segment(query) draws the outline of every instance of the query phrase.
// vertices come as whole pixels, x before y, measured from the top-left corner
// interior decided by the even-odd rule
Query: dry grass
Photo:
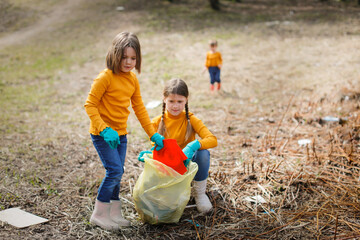
[[[214,15],[215,22],[213,27],[192,19],[194,13],[188,9],[188,4],[196,5],[206,24],[211,11],[195,1],[177,2],[174,9],[165,1],[156,1],[156,9],[144,3],[139,11],[134,7],[139,1],[128,3],[112,1],[111,6],[124,5],[128,12],[115,13],[104,7],[102,14],[113,17],[116,24],[122,18],[127,20],[107,33],[102,26],[98,28],[105,36],[93,44],[92,57],[83,64],[73,66],[70,73],[56,73],[53,82],[39,87],[41,92],[50,90],[52,96],[46,95],[30,108],[23,106],[3,110],[7,113],[16,112],[15,117],[2,118],[0,160],[0,208],[18,207],[48,219],[49,223],[18,230],[6,224],[0,225],[0,235],[14,239],[43,239],[47,238],[66,239],[312,239],[355,239],[360,236],[359,209],[359,109],[360,88],[358,84],[360,64],[358,55],[360,30],[357,9],[353,7],[341,8],[334,1],[324,7],[319,3],[276,4],[266,7],[262,1],[246,1],[241,5],[225,1],[226,14],[221,13]],[[186,209],[179,223],[155,226],[141,223],[132,203],[132,190],[143,165],[137,161],[137,153],[150,147],[145,134],[132,113],[129,120],[129,141],[125,174],[122,180],[121,197],[124,203],[124,215],[134,223],[132,227],[114,232],[109,232],[90,225],[88,221],[104,170],[90,141],[87,131],[89,121],[82,107],[93,79],[103,66],[104,52],[113,36],[124,29],[129,29],[137,33],[142,44],[144,59],[142,73],[139,77],[144,101],[159,100],[164,81],[178,75],[190,85],[190,108],[218,138],[219,146],[211,150],[211,163],[208,193],[215,210],[204,216],[191,207]],[[209,95],[207,75],[200,75],[208,40],[212,38],[218,38],[225,65],[222,74],[223,90],[217,94]],[[320,119],[328,115],[342,118],[341,122],[325,123]],[[245,197],[262,196],[267,203],[249,203]],[[310,139],[312,144],[303,147],[298,144],[299,139]],[[161,112],[158,107],[149,111],[151,118]],[[7,84],[1,84],[1,89],[7,90]],[[322,14],[325,8],[330,14]],[[192,198],[189,205],[195,204]]]

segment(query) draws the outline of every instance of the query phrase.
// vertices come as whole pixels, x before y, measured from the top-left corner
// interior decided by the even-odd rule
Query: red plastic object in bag
[[[164,146],[162,149],[158,151],[154,148],[153,155],[153,159],[159,161],[164,164],[170,167],[182,175],[187,171],[187,169],[184,164],[183,161],[187,159],[186,155],[184,154],[182,150],[178,145],[175,139],[165,139],[163,140]]]

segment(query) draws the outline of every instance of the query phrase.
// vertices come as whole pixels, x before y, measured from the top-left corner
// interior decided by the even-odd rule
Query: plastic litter
[[[275,213],[275,210],[274,209],[270,209],[271,214],[272,213]],[[265,211],[262,213],[272,215],[267,211]]]
[[[323,121],[328,122],[339,122],[340,119],[336,117],[331,116],[328,116],[321,118]]]
[[[258,195],[255,196],[250,197],[246,197],[245,200],[247,201],[257,203],[266,203],[266,201],[262,196]]]
[[[298,143],[301,147],[302,146],[310,145],[311,144],[311,140],[309,139],[300,139],[299,141],[298,139]]]
[[[178,222],[190,198],[191,188],[191,183],[198,170],[198,165],[190,160],[188,167],[187,172],[182,175],[170,167],[156,160],[154,160],[152,154],[145,154],[144,157],[145,163],[143,172],[140,175],[134,187],[133,196],[136,211],[137,211],[142,221],[152,224],[167,223],[174,223]]]
[[[203,227],[203,225],[201,225],[189,219],[185,219],[184,221],[186,221],[190,223],[195,225],[197,227]]]
[[[157,160],[170,167],[176,171],[181,174],[184,174],[187,170],[185,166],[183,161],[187,159],[186,155],[184,154],[182,150],[178,145],[175,139],[165,139],[163,140],[164,146],[162,149],[158,151],[154,148],[153,155],[153,159]]]

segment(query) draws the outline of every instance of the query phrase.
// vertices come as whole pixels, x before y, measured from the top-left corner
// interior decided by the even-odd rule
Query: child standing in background
[[[106,174],[99,188],[94,210],[91,217],[90,222],[108,230],[114,230],[119,229],[119,226],[129,226],[130,222],[123,218],[121,211],[121,204],[119,196],[121,179],[124,172],[124,165],[127,147],[127,120],[130,112],[128,109],[131,103],[133,109],[139,121],[151,140],[156,143],[158,151],[163,147],[163,141],[164,137],[157,133],[151,122],[147,111],[142,100],[139,83],[135,73],[131,72],[134,68],[140,73],[141,71],[141,53],[140,44],[137,36],[132,33],[126,32],[121,32],[114,39],[106,57],[106,62],[107,68],[102,71],[94,81],[84,107],[90,119],[90,136],[106,171]]]
[[[214,84],[217,83],[217,85],[216,89],[220,91],[221,84],[220,75],[220,71],[222,67],[222,58],[221,53],[217,51],[217,48],[218,44],[216,40],[213,40],[209,42],[210,49],[207,53],[205,66],[207,70],[208,69],[210,77],[210,90],[214,92]]]
[[[210,165],[210,154],[207,149],[212,148],[217,146],[217,139],[208,129],[201,120],[195,117],[193,113],[189,112],[188,105],[188,98],[189,94],[187,85],[182,79],[173,79],[168,81],[163,92],[163,105],[162,114],[154,118],[152,122],[157,132],[165,137],[165,139],[176,139],[178,145],[182,148],[184,153],[187,157],[187,162],[191,160],[198,164],[198,171],[195,176],[193,186],[197,208],[199,212],[206,213],[212,209],[212,205],[209,199],[205,193],[206,189],[208,173]],[[194,139],[196,134],[202,139],[199,140]]]

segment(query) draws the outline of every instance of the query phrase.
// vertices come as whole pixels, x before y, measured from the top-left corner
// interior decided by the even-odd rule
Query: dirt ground
[[[28,64],[24,49],[51,46],[54,56],[62,44],[74,43],[74,47],[67,49],[68,59],[83,58],[69,67],[57,68],[47,76],[35,73],[22,79],[4,78],[9,68],[3,67],[0,88],[2,95],[0,166],[0,209],[16,207],[49,219],[48,223],[17,229],[5,223],[0,224],[0,236],[7,239],[237,239],[360,239],[359,160],[360,32],[360,8],[353,3],[307,1],[222,1],[222,12],[213,12],[204,1],[115,1],[71,1],[59,0],[49,5],[35,1],[32,7],[24,1],[21,8],[6,1],[1,5],[9,16],[13,13],[14,22],[29,21],[20,26],[10,22],[0,35],[1,62]],[[124,214],[133,226],[113,233],[91,225],[89,221],[98,188],[104,175],[104,170],[92,144],[88,132],[89,120],[83,107],[93,79],[104,67],[104,56],[113,36],[124,30],[135,32],[139,37],[142,46],[143,60],[142,74],[138,75],[145,104],[153,100],[161,100],[163,83],[173,77],[180,77],[188,83],[190,90],[189,109],[203,121],[218,139],[218,146],[212,150],[208,194],[215,209],[205,217],[197,212],[192,198],[179,223],[153,226],[141,222],[134,208],[132,190],[144,165],[136,160],[138,153],[151,147],[134,114],[129,116],[127,160],[121,186],[121,197],[124,207]],[[223,54],[222,87],[220,92],[210,93],[208,76],[202,72],[208,39],[219,40],[219,51]],[[33,89],[39,98],[20,98],[17,94],[26,96],[28,89]],[[260,195],[266,203],[253,203],[245,199]],[[150,118],[160,114],[161,108],[149,109]],[[324,121],[326,115],[338,118],[335,122]],[[310,145],[298,144],[301,139],[309,139]],[[121,5],[125,10],[116,10]]]

